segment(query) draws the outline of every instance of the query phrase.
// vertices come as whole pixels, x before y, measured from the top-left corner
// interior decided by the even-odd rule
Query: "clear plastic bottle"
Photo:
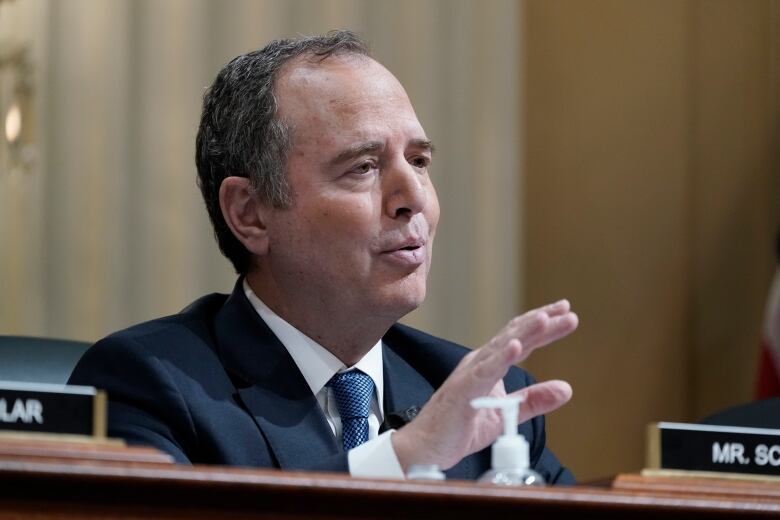
[[[485,397],[472,400],[471,404],[475,408],[493,408],[501,410],[504,423],[504,432],[494,443],[491,449],[491,469],[486,472],[479,478],[478,482],[509,486],[542,486],[546,484],[544,479],[540,474],[529,467],[529,445],[523,436],[517,433],[517,418],[520,404],[522,400],[521,396],[509,396],[505,397]]]

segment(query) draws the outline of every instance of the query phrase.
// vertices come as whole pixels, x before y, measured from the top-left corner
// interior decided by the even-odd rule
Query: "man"
[[[364,45],[352,32],[340,31],[321,37],[275,41],[260,51],[237,57],[222,70],[205,96],[197,144],[198,179],[220,248],[241,275],[231,296],[207,295],[177,315],[136,326],[103,339],[90,349],[75,370],[70,382],[105,388],[109,395],[109,434],[131,442],[155,446],[182,462],[339,471],[357,476],[402,477],[413,464],[438,464],[452,478],[476,478],[489,467],[489,446],[502,430],[498,412],[471,409],[471,398],[515,391],[524,395],[519,430],[530,441],[532,465],[551,482],[571,483],[574,479],[545,447],[543,415],[569,400],[571,387],[561,380],[536,384],[515,365],[534,350],[574,331],[578,319],[565,300],[517,317],[482,348],[472,351],[395,323],[423,301],[440,207],[428,173],[434,147],[419,123],[405,91],[392,74],[369,56]]]

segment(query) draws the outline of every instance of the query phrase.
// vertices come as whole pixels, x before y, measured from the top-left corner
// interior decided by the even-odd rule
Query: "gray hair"
[[[238,56],[224,66],[204,95],[202,113],[196,143],[196,162],[199,186],[221,251],[231,261],[238,274],[246,274],[252,267],[251,255],[231,232],[224,219],[219,205],[219,191],[222,181],[230,175],[248,178],[256,195],[266,202],[280,208],[290,207],[294,199],[286,178],[286,162],[292,143],[292,128],[277,117],[277,105],[274,89],[279,72],[284,65],[293,59],[305,55],[321,60],[338,54],[370,55],[367,46],[359,36],[349,30],[331,31],[324,36],[274,40],[262,49]]]

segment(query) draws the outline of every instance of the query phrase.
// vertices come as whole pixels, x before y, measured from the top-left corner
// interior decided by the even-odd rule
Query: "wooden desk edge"
[[[174,503],[181,499],[238,505],[264,504],[284,496],[295,497],[304,491],[307,501],[330,503],[348,496],[353,503],[380,504],[396,498],[392,503],[403,503],[405,508],[426,507],[445,501],[452,507],[483,512],[507,510],[523,506],[531,507],[630,513],[649,510],[749,513],[780,513],[780,499],[737,496],[714,497],[655,489],[639,493],[635,490],[587,487],[504,488],[463,481],[423,482],[352,478],[342,474],[336,474],[204,466],[159,465],[155,467],[120,464],[93,465],[0,460],[0,500],[17,497],[26,486],[56,481],[62,492],[59,499],[67,499],[67,493],[87,489],[96,497],[109,496],[117,491],[134,496],[142,496],[150,500],[168,500]]]

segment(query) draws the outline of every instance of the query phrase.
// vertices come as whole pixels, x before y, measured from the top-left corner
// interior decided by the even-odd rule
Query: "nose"
[[[427,175],[417,170],[404,160],[397,165],[386,171],[383,181],[384,202],[386,214],[391,218],[410,217],[423,211],[428,200],[427,186],[429,182]]]

